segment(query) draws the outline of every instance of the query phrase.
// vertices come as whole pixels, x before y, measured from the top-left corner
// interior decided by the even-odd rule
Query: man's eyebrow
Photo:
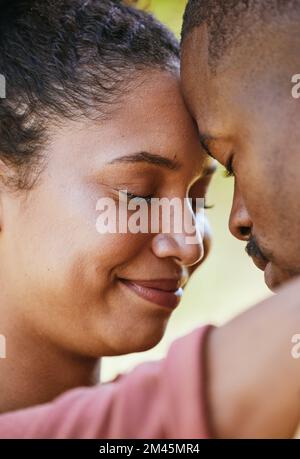
[[[158,166],[172,170],[177,170],[181,168],[181,164],[174,159],[173,160],[160,155],[147,152],[140,152],[128,155],[117,158],[107,164],[126,163],[145,163]]]

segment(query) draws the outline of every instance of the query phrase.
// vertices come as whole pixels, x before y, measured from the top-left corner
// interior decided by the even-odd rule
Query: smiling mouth
[[[175,309],[178,305],[181,299],[183,291],[181,287],[182,282],[177,279],[142,280],[137,280],[119,279],[121,283],[134,293],[139,297],[151,303],[161,306],[165,307],[171,310]]]

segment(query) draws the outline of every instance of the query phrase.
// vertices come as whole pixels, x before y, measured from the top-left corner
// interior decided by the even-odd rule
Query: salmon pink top
[[[11,438],[82,439],[197,439],[209,437],[209,424],[206,403],[206,390],[205,353],[207,333],[211,327],[207,326],[195,330],[189,334],[176,340],[171,346],[166,357],[158,361],[141,364],[128,374],[121,375],[111,382],[97,385],[92,388],[78,388],[68,391],[48,403],[0,415],[0,438],[5,439]]]

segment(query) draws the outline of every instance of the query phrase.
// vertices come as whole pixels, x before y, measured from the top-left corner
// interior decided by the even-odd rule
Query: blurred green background
[[[171,319],[165,336],[159,345],[147,352],[103,359],[101,375],[102,381],[107,381],[119,373],[127,371],[137,364],[146,360],[151,360],[163,357],[172,341],[202,324],[207,323],[221,324],[230,318],[259,300],[264,298],[270,294],[264,284],[262,272],[258,271],[244,252],[245,244],[235,240],[228,231],[228,220],[233,190],[233,179],[225,179],[222,168],[219,168],[208,195],[208,204],[215,204],[213,209],[207,211],[213,231],[214,240],[212,253],[203,266],[194,274],[186,291],[182,302]],[[173,30],[179,38],[186,0],[139,0],[138,5],[151,11],[163,22]]]

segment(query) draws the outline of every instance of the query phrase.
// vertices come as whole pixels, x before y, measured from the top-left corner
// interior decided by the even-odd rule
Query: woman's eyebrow
[[[117,158],[107,164],[126,163],[145,163],[155,165],[166,168],[172,170],[177,170],[182,167],[180,163],[174,159],[173,160],[160,155],[155,154],[147,152],[140,152],[128,155]]]

